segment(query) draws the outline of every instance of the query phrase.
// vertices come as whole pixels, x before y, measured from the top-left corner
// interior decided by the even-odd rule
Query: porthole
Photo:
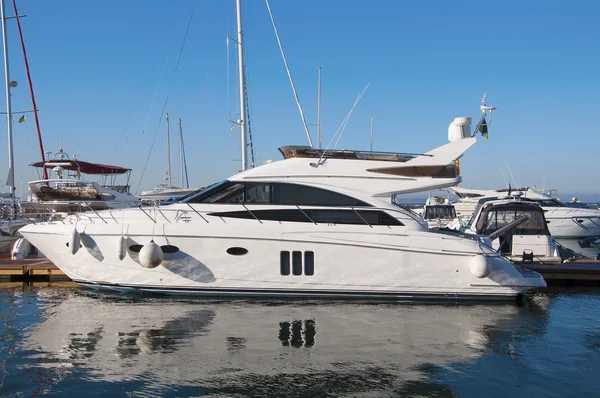
[[[240,247],[231,247],[227,249],[226,252],[231,255],[238,256],[244,255],[248,253],[248,250],[244,248]]]

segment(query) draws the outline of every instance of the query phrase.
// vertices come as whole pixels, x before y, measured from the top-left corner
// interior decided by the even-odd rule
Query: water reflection
[[[544,300],[530,301],[523,307],[512,305],[446,305],[315,303],[260,303],[200,301],[174,301],[170,299],[146,299],[124,300],[71,291],[65,291],[38,298],[43,307],[44,320],[27,332],[23,347],[33,367],[40,369],[36,383],[44,384],[44,389],[59,391],[63,381],[83,377],[98,386],[107,381],[115,389],[116,383],[133,388],[140,394],[159,395],[199,395],[209,392],[221,392],[231,395],[313,396],[362,394],[376,391],[380,394],[445,394],[451,387],[433,382],[437,374],[457,364],[474,363],[487,353],[506,349],[517,339],[545,332],[547,318]],[[590,346],[596,345],[598,337],[592,334],[589,339]]]

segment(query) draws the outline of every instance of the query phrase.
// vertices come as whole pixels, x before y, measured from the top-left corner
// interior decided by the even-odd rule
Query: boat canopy
[[[131,169],[118,166],[100,164],[85,162],[86,161],[63,159],[57,159],[44,162],[39,162],[31,163],[29,166],[41,168],[52,169],[56,167],[60,167],[66,170],[74,171],[78,171],[83,174],[98,175],[123,174],[130,172]]]
[[[381,152],[370,151],[350,150],[332,150],[316,149],[309,146],[283,146],[278,148],[285,159],[294,158],[322,158],[366,160],[402,162],[406,162],[419,156],[431,156],[431,155],[411,153],[403,153]]]

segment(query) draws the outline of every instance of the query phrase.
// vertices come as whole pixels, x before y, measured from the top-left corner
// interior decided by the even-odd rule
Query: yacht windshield
[[[477,223],[477,233],[484,235],[488,235],[509,224],[522,216],[526,215],[528,220],[515,227],[513,234],[526,235],[549,235],[543,212],[540,208],[526,208],[514,206],[503,206],[489,209],[484,209]]]
[[[442,219],[453,219],[457,217],[455,211],[454,206],[450,205],[435,205],[433,206],[426,206],[424,217],[425,220]]]

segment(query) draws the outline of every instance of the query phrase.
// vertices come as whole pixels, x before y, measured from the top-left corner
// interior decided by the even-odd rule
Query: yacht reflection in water
[[[181,301],[155,299],[135,300],[114,299],[70,292],[67,297],[48,296],[46,320],[29,333],[24,347],[35,357],[33,366],[40,370],[35,382],[45,384],[45,389],[61,388],[60,384],[70,378],[84,378],[96,382],[135,383],[136,391],[146,391],[158,394],[175,391],[179,394],[195,394],[201,389],[232,394],[295,395],[345,394],[377,391],[408,392],[422,387],[430,390],[434,375],[457,364],[472,363],[520,338],[528,338],[533,334],[544,334],[546,329],[546,304],[527,301],[525,306],[497,305],[476,306],[342,303],[304,303]],[[436,385],[443,392],[451,387]],[[40,381],[39,374],[48,376]]]

